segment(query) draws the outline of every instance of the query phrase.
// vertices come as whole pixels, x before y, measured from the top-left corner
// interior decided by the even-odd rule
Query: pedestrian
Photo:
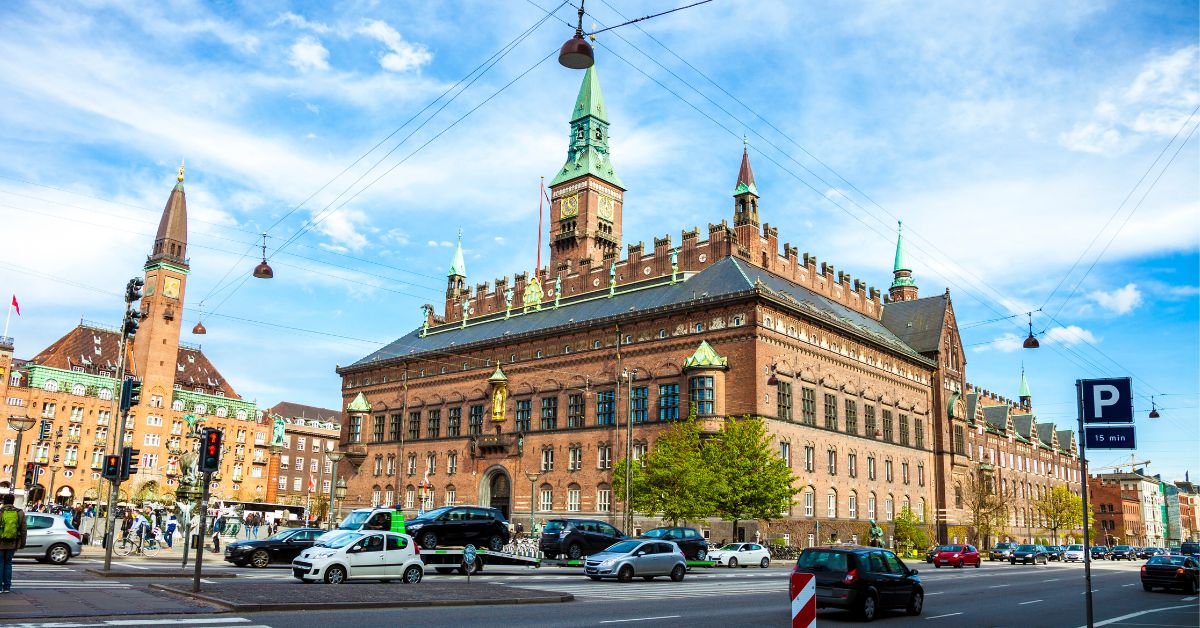
[[[212,541],[215,553],[220,553],[220,541],[219,536],[223,525],[223,521],[218,515],[214,520],[211,526],[212,536]]]
[[[166,542],[169,549],[173,547],[173,537],[177,527],[177,520],[174,513],[169,513],[166,519]]]
[[[0,593],[10,593],[12,584],[13,559],[16,551],[26,546],[27,532],[25,514],[14,506],[15,498],[12,492],[4,494],[0,501],[0,545]]]

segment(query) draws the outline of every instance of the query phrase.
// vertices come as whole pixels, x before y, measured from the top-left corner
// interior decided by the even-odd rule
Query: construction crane
[[[1134,455],[1130,454],[1130,462],[1121,464],[1095,468],[1088,467],[1089,473],[1110,470],[1120,472],[1122,468],[1129,467],[1131,472],[1133,472],[1140,466],[1145,466],[1150,464],[1152,460],[1136,461],[1134,459]]]

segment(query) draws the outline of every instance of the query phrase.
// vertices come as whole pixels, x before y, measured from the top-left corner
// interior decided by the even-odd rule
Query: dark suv
[[[549,519],[543,528],[539,543],[539,550],[549,559],[555,559],[561,554],[572,560],[578,560],[585,556],[600,552],[625,538],[621,531],[606,522],[586,519]]]
[[[406,522],[406,531],[424,549],[433,549],[440,545],[458,546],[471,544],[497,551],[501,550],[510,538],[507,521],[498,509],[479,506],[449,506],[428,511]]]
[[[810,573],[814,575],[816,604],[817,608],[832,607],[855,611],[863,620],[872,621],[880,609],[903,608],[909,615],[918,615],[922,612],[924,595],[923,586],[915,569],[910,569],[890,550],[871,547],[816,547],[803,550],[793,571],[793,587],[797,579],[795,574]]]
[[[690,560],[707,560],[707,542],[697,529],[685,527],[661,527],[646,531],[639,538],[672,541],[682,549],[686,557]]]
[[[1134,560],[1137,558],[1136,549],[1128,545],[1115,545],[1109,553],[1109,560]]]

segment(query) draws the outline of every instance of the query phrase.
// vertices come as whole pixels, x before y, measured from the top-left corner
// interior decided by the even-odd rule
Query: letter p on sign
[[[1085,423],[1129,423],[1133,421],[1133,411],[1131,381],[1129,378],[1114,378],[1110,379],[1080,380],[1081,388],[1083,418]]]

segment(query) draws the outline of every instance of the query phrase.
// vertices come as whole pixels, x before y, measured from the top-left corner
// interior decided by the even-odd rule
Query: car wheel
[[[923,600],[924,596],[922,591],[914,591],[906,608],[907,615],[920,615],[923,608]]]
[[[760,567],[764,569],[769,567],[770,561],[769,557],[764,557],[760,562]]]
[[[339,565],[334,565],[327,568],[324,577],[325,584],[343,584],[346,580],[347,574],[345,568]]]
[[[961,558],[956,566],[956,568],[962,568],[964,565],[964,560],[962,559]]]
[[[249,563],[256,568],[266,568],[270,562],[269,554],[264,550],[258,550],[252,554]]]
[[[588,577],[592,580],[595,581],[600,581],[602,577],[598,576],[593,576],[589,575]]]
[[[737,557],[730,557],[728,560],[727,565],[730,569],[735,568],[738,566],[738,562],[736,558]]]
[[[633,568],[627,565],[621,567],[617,575],[617,579],[619,582],[626,583],[630,582],[633,578],[634,572]]]
[[[504,542],[503,538],[499,535],[494,535],[489,538],[488,542],[488,546],[490,550],[495,551],[501,551],[504,546]]]
[[[403,573],[403,582],[406,584],[415,584],[421,582],[423,575],[423,570],[420,566],[412,565],[405,569]]]
[[[874,593],[868,592],[862,599],[858,610],[858,614],[861,619],[866,622],[872,621],[875,617],[877,610],[877,599]]]
[[[437,546],[437,535],[430,531],[422,533],[419,539],[419,543],[422,549],[435,549]]]
[[[981,564],[981,560],[977,559],[974,565],[975,568],[980,568]]]
[[[583,547],[578,543],[573,543],[568,546],[566,553],[567,558],[571,560],[580,560],[583,555]]]
[[[62,543],[53,545],[48,549],[45,557],[47,562],[57,565],[61,565],[67,563],[71,556],[70,550],[68,546]]]
[[[1193,580],[1194,581],[1190,581],[1185,585],[1184,590],[1187,595],[1195,595],[1198,589],[1197,582]]]
[[[679,582],[683,581],[685,576],[686,570],[683,565],[676,565],[671,572],[670,576],[671,580],[675,582]]]
[[[696,560],[703,561],[707,559],[707,550],[704,548],[700,548],[696,554]]]
[[[1149,584],[1143,582],[1142,586],[1144,590],[1145,591],[1149,592],[1153,591],[1153,587]]]

